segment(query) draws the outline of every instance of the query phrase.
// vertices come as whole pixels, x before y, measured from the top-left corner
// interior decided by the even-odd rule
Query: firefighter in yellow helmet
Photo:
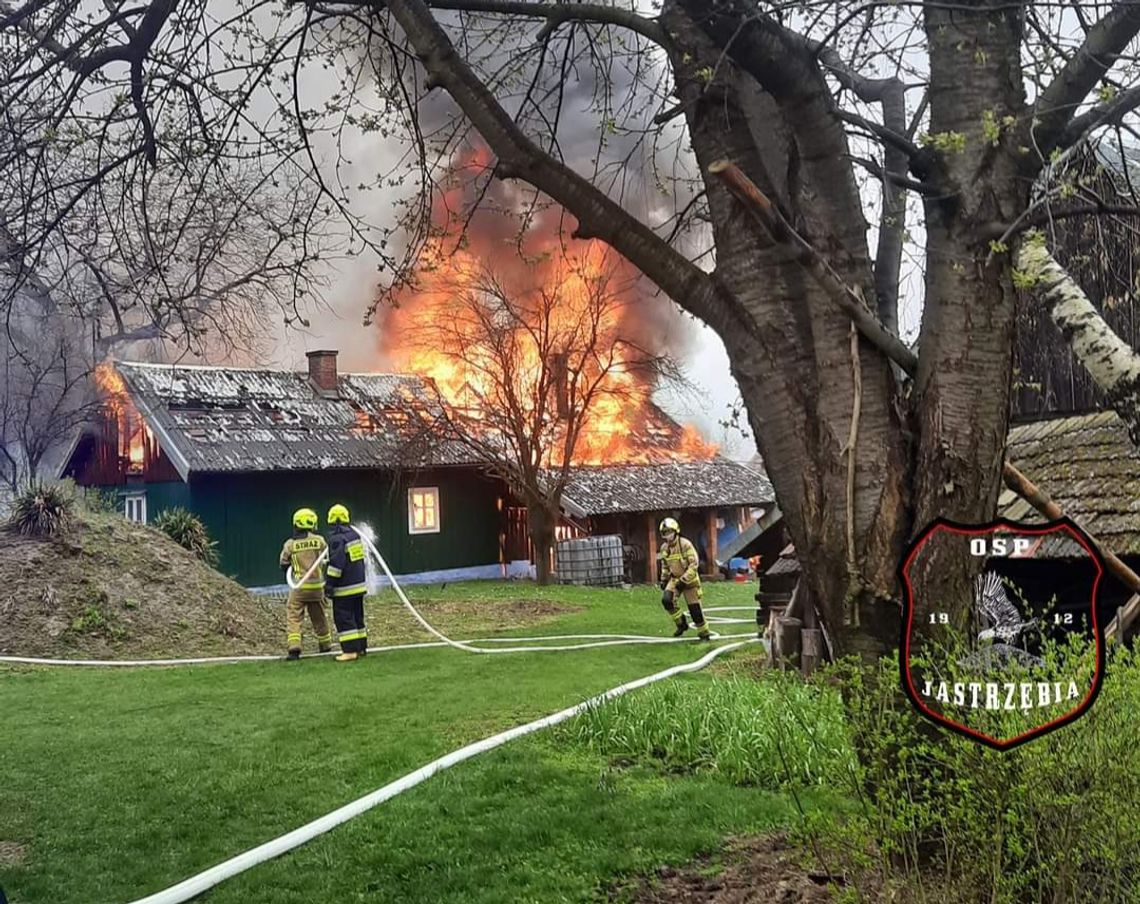
[[[324,588],[325,595],[331,599],[334,620],[342,653],[336,657],[338,662],[350,662],[365,654],[367,647],[367,635],[364,619],[364,601],[367,589],[364,545],[359,534],[349,524],[350,516],[346,506],[336,504],[329,509],[327,518],[328,524],[329,557]]]
[[[287,624],[288,660],[300,659],[302,647],[302,624],[306,609],[316,633],[320,652],[331,652],[331,634],[324,608],[324,565],[319,564],[308,574],[327,547],[326,540],[316,532],[318,516],[311,508],[301,508],[293,514],[293,535],[285,541],[278,563],[287,574],[291,567],[294,581],[305,579],[297,589],[290,588],[287,603]]]
[[[683,595],[699,639],[706,641],[712,638],[705,622],[700,601],[703,596],[698,570],[699,558],[694,545],[687,539],[681,536],[679,523],[674,518],[665,518],[660,524],[659,530],[663,541],[658,555],[659,563],[659,581],[663,592],[662,604],[675,622],[676,628],[673,636],[678,637],[688,630],[689,625],[684,612],[676,605],[676,596],[679,591]]]

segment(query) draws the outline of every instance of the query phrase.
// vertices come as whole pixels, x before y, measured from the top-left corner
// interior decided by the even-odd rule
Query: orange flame
[[[390,366],[433,379],[447,405],[464,413],[466,422],[480,421],[480,407],[495,395],[492,384],[506,376],[519,388],[537,384],[538,374],[551,366],[533,342],[521,341],[522,352],[505,375],[498,362],[487,360],[477,337],[471,335],[460,356],[446,338],[473,326],[456,297],[477,287],[489,264],[494,276],[507,284],[524,280],[558,299],[552,307],[535,308],[534,318],[550,317],[546,335],[561,335],[579,324],[592,286],[607,278],[617,301],[600,316],[598,349],[607,354],[613,348],[618,365],[604,373],[601,388],[584,417],[570,460],[578,466],[713,458],[719,448],[704,441],[696,427],[679,425],[652,402],[655,377],[616,350],[625,347],[668,350],[661,328],[663,300],[645,298],[635,290],[635,271],[599,241],[564,241],[557,226],[541,221],[520,240],[510,220],[481,213],[470,223],[462,240],[456,237],[466,223],[455,212],[462,209],[463,177],[488,172],[494,161],[484,147],[473,148],[452,167],[456,185],[440,199],[435,210],[435,222],[447,224],[425,248],[417,263],[418,285],[401,293],[383,319],[380,344]],[[425,324],[441,324],[433,341],[423,341]],[[549,451],[551,465],[561,464],[561,443]],[[565,400],[550,400],[550,416],[557,415]],[[531,403],[531,414],[540,403],[522,391]]]
[[[130,400],[124,380],[111,363],[105,362],[98,365],[95,370],[95,382],[104,394],[103,404],[108,416],[108,421],[115,424],[119,448],[118,455],[125,464],[128,473],[140,473],[145,469],[147,444],[153,441],[148,428]]]

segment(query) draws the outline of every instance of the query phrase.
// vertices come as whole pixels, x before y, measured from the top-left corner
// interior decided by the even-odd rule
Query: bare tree
[[[41,467],[49,453],[65,444],[94,412],[96,405],[89,381],[89,370],[82,324],[74,317],[45,307],[44,300],[29,287],[14,303],[14,311],[9,314],[9,330],[0,334],[0,353],[4,357],[3,372],[0,376],[0,480],[14,493],[42,475]]]
[[[617,328],[625,316],[629,287],[621,287],[605,262],[566,261],[553,285],[535,285],[505,278],[487,264],[433,286],[433,292],[444,297],[440,305],[420,307],[408,325],[400,348],[418,360],[418,368],[436,378],[444,435],[475,453],[527,508],[529,533],[535,552],[538,583],[550,582],[550,558],[563,494],[575,463],[587,440],[606,435],[606,417],[627,404],[638,402],[663,377],[678,373],[669,360],[637,346],[619,335]],[[626,420],[613,418],[620,427]]]
[[[630,2],[560,3],[519,0],[237,0],[231,16],[211,12],[204,0],[107,2],[100,14],[85,5],[24,0],[0,14],[11,48],[2,59],[10,109],[52,98],[51,115],[103,135],[65,192],[53,189],[21,241],[56,233],[69,201],[133,166],[145,174],[258,149],[305,166],[326,204],[341,211],[355,241],[372,249],[397,289],[420,244],[432,237],[430,195],[467,127],[478,130],[494,157],[473,179],[511,179],[533,190],[529,204],[560,204],[576,236],[601,238],[722,337],[811,591],[839,651],[883,652],[898,639],[896,568],[906,541],[936,515],[977,522],[992,517],[1000,487],[1008,415],[1015,294],[1011,257],[1023,229],[1042,213],[1064,215],[1069,201],[1055,183],[1068,153],[1105,128],[1132,129],[1140,91],[1133,59],[1140,7],[1126,2],[1077,4],[968,0],[885,3],[666,0],[650,11]],[[398,244],[353,216],[344,158],[319,160],[314,140],[330,132],[343,139],[372,134],[407,137],[405,168],[364,182],[391,191]],[[971,564],[964,558],[913,577],[920,598],[945,601],[959,623],[967,617]],[[923,297],[918,358],[889,330],[901,296]],[[300,86],[305,74],[324,64],[338,72],[338,85],[317,102]],[[596,149],[589,172],[571,167],[564,149],[587,125]],[[439,88],[461,112],[430,128],[417,112]],[[589,84],[588,102],[570,111],[565,87]],[[916,373],[912,393],[901,392],[891,362]],[[917,258],[920,285],[904,293],[905,262]],[[676,207],[628,202],[647,187]],[[55,141],[61,130],[31,134],[27,142]],[[760,218],[740,198],[762,199]]]

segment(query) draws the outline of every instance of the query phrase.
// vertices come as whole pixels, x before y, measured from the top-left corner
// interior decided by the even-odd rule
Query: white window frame
[[[440,533],[441,526],[440,495],[438,486],[431,487],[413,487],[408,490],[408,528],[409,534],[419,534]],[[434,526],[418,528],[415,525],[415,499],[417,494],[422,495],[431,495],[434,503],[435,521]]]
[[[124,517],[129,521],[134,523],[147,524],[147,507],[146,492],[141,493],[124,494]],[[138,517],[132,517],[132,509],[134,514]]]

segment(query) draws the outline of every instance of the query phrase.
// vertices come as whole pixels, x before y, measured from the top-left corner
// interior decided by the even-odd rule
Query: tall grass
[[[715,770],[731,782],[743,785],[784,786],[829,784],[853,768],[853,754],[838,693],[822,686],[806,684],[796,678],[774,674],[761,681],[741,677],[669,682],[589,708],[584,714],[561,728],[564,738],[607,756],[654,760],[673,770]]]

